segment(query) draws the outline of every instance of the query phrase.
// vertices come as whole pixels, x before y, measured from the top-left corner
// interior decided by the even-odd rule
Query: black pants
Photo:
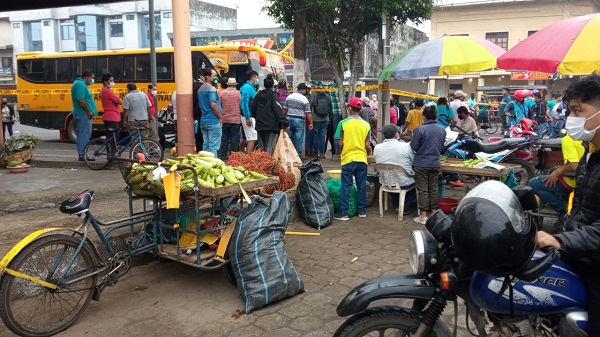
[[[224,160],[228,159],[228,155],[229,151],[234,152],[239,152],[240,136],[240,124],[224,123],[222,129],[222,134],[221,145],[219,153],[219,158]]]
[[[588,298],[588,337],[600,337],[600,320],[597,319],[600,317],[600,277],[597,273],[583,274],[578,272],[584,283],[586,287]]]
[[[326,142],[328,142],[331,144],[332,154],[332,155],[336,153],[336,150],[334,136],[335,131],[334,128],[334,123],[333,118],[330,118],[330,119],[327,130]],[[326,153],[326,149],[325,147],[325,151]]]
[[[198,131],[195,135],[195,139],[196,149],[197,151],[201,151],[203,147],[203,138],[202,133],[200,130],[200,124],[199,126],[200,120],[198,120]]]
[[[14,122],[2,122],[3,128],[3,133],[5,141],[6,139],[6,129],[8,129],[9,136],[12,137],[13,133],[13,128]]]

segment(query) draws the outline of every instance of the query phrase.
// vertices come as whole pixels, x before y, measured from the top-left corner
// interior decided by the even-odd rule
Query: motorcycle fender
[[[367,309],[371,302],[378,300],[392,298],[403,298],[429,300],[433,297],[436,287],[424,278],[419,278],[412,275],[388,275],[369,280],[353,289],[340,303],[337,308],[337,314],[341,317],[352,315]]]
[[[51,232],[62,231],[66,231],[81,235],[83,234],[77,231],[63,228],[47,228],[45,229],[39,230],[30,234],[23,239],[10,249],[8,253],[0,261],[0,276],[4,273],[7,267],[14,258],[28,245],[40,237],[46,234]],[[91,247],[93,252],[96,256],[97,260],[100,256],[94,244],[88,238],[87,240]]]

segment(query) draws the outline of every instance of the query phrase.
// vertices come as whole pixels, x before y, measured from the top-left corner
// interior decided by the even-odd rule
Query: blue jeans
[[[540,123],[538,126],[538,132],[537,132],[540,137],[542,137],[546,132],[548,135],[550,134],[549,125],[548,123]]]
[[[299,118],[287,117],[290,124],[290,128],[287,132],[290,138],[293,142],[296,150],[299,156],[302,154],[302,148],[304,139],[305,121],[304,119]]]
[[[77,143],[77,149],[79,157],[84,156],[85,147],[90,140],[92,132],[92,120],[86,115],[82,116],[74,115],[76,125]]]
[[[316,151],[315,145],[313,142],[313,131],[308,129],[306,126],[304,136],[305,134],[305,145],[304,149],[306,154],[313,153],[313,155]]]
[[[222,129],[222,136],[221,141],[219,158],[224,159],[228,159],[228,149],[232,152],[239,152],[240,137],[240,124],[228,123],[224,123]]]
[[[212,124],[210,125],[200,125],[201,130],[203,138],[203,150],[213,153],[216,158],[219,154],[217,153],[220,148],[222,135],[222,128],[220,124]]]
[[[317,122],[313,122],[314,127],[312,131],[313,138],[312,142],[313,146],[313,154],[325,154],[326,150],[326,139],[327,129],[329,122],[327,121],[319,121]]]
[[[340,199],[340,217],[348,216],[349,212],[349,197],[353,182],[353,176],[356,181],[357,193],[357,214],[366,214],[366,189],[367,167],[367,163],[357,162],[351,162],[342,166],[342,170],[341,177],[342,183]]]
[[[416,189],[411,189],[413,190],[408,191],[405,197],[405,200],[403,212],[405,213],[409,212],[411,207],[416,203],[417,199],[416,193]],[[399,208],[399,194],[397,193],[392,193],[392,203],[395,209]]]
[[[569,195],[573,190],[564,186],[562,181],[558,181],[554,187],[550,186],[546,186],[543,180],[549,176],[545,175],[534,178],[529,181],[529,185],[533,190],[535,194],[553,208],[556,212],[566,212],[568,203],[568,199]]]

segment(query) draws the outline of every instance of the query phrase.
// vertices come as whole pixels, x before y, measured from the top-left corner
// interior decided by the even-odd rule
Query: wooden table
[[[496,163],[505,167],[501,170],[491,169],[474,168],[455,166],[452,165],[461,164],[466,161],[461,159],[448,158],[447,160],[442,162],[441,171],[445,173],[455,173],[478,176],[484,177],[495,178],[509,175],[509,170],[518,171],[521,169],[521,166],[516,164]]]

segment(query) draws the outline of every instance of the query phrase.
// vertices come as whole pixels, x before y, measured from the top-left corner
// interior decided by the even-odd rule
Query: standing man
[[[137,85],[131,82],[127,84],[128,94],[125,95],[123,102],[123,124],[130,133],[134,132],[139,128],[143,139],[149,139],[151,135],[150,122],[153,118],[151,109],[152,105],[147,95],[137,90]]]
[[[560,134],[560,131],[564,128],[565,124],[566,114],[566,106],[564,102],[559,102],[554,108],[550,114],[552,119],[551,130],[550,138],[558,138]]]
[[[89,70],[85,70],[80,77],[73,82],[71,90],[73,109],[72,113],[76,123],[77,141],[77,148],[79,161],[84,161],[84,150],[91,137],[92,129],[93,117],[98,114],[94,100],[88,86],[94,83],[95,74]],[[91,161],[96,160],[93,158],[87,158],[87,161]]]
[[[505,116],[505,111],[506,107],[512,100],[511,96],[510,95],[510,89],[508,88],[503,88],[502,91],[502,99],[500,104],[498,108],[498,116],[501,117],[503,130],[506,130],[508,123],[507,124],[507,119]]]
[[[530,110],[530,115],[533,115],[533,119],[536,123],[538,127],[538,135],[542,136],[543,132],[548,130],[548,122],[547,122],[550,117],[547,105],[540,92],[533,93],[533,99],[535,103]]]
[[[520,121],[528,116],[528,110],[526,106],[524,101],[525,97],[525,93],[521,90],[517,90],[514,95],[514,100],[507,104],[504,110],[504,116],[508,118],[507,125],[509,127],[513,125],[519,125]],[[508,132],[505,132],[505,137],[507,136]]]
[[[341,177],[342,183],[340,198],[340,217],[335,219],[342,221],[349,221],[349,197],[353,182],[353,178],[355,179],[357,188],[357,208],[359,218],[366,218],[366,188],[367,166],[367,155],[371,153],[370,136],[370,125],[358,115],[362,107],[362,99],[355,97],[349,101],[350,112],[350,116],[339,123],[335,136],[339,145],[342,149],[341,161],[342,169]]]
[[[415,102],[415,109],[409,111],[407,119],[403,129],[403,133],[409,133],[406,135],[411,136],[415,129],[423,124],[423,119],[424,99],[417,99]]]
[[[489,102],[485,93],[483,93],[480,100],[478,104],[478,112],[477,116],[478,120],[478,124],[481,125],[486,124],[489,128],[489,112],[488,114],[489,106]],[[484,131],[485,135],[488,135],[487,128],[485,128]]]
[[[200,88],[204,83],[203,73],[202,75],[203,68],[198,69],[198,75],[196,79],[193,83],[193,114],[195,122],[195,126],[194,130],[195,134],[195,149],[199,151],[203,148],[203,140],[202,133],[199,129],[199,124],[200,126],[202,112],[201,111],[198,98],[198,92]]]
[[[556,94],[552,94],[552,98],[547,104],[549,109],[549,113],[552,113],[556,105],[557,104],[561,101],[562,97],[563,96],[559,93],[554,93]]]
[[[310,88],[304,83],[300,83],[297,87],[297,92],[289,95],[285,101],[283,110],[290,124],[290,128],[288,131],[289,137],[293,140],[295,148],[299,156],[301,156],[304,139],[305,118],[307,121],[308,127],[311,131],[313,127],[311,108],[309,100],[306,96]]]
[[[311,95],[311,103],[314,112],[313,121],[314,129],[312,133],[313,135],[313,154],[322,159],[325,158],[325,153],[327,145],[326,139],[327,129],[330,122],[330,117],[333,113],[331,98],[328,92],[318,92]]]
[[[410,175],[407,177],[405,176],[393,177],[391,182],[392,186],[387,187],[395,187],[399,185],[402,189],[407,189],[411,187],[415,184],[413,166],[414,154],[409,144],[399,139],[400,135],[395,124],[388,124],[382,130],[385,140],[374,147],[373,154],[376,163],[381,164],[391,164],[401,166]],[[413,189],[406,194],[403,212],[404,215],[408,215],[411,207],[416,201],[416,191]],[[399,212],[399,193],[392,193],[392,203],[395,209],[395,212]]]
[[[153,118],[149,121],[150,123],[150,130],[151,134],[150,138],[158,142],[159,142],[158,130],[158,126],[156,122],[157,102],[157,93],[158,93],[156,85],[152,83],[148,85],[148,90],[146,93],[152,105],[151,109]]]
[[[454,98],[450,103],[450,108],[451,108],[456,112],[457,112],[459,107],[462,106],[467,107],[465,108],[469,109],[469,106],[464,102],[465,98],[465,95],[463,91],[459,90],[454,93]],[[458,126],[462,125],[460,119],[457,123]]]
[[[437,117],[435,106],[428,106],[423,111],[423,115],[425,120],[424,124],[416,129],[413,135],[410,145],[415,154],[414,166],[415,174],[416,186],[418,197],[417,199],[420,215],[413,219],[415,223],[425,224],[427,221],[427,212],[431,212],[438,207],[439,189],[439,177],[441,164],[440,159],[440,155],[444,148],[444,143],[446,134],[445,129],[436,123]]]
[[[241,95],[237,88],[237,82],[235,78],[231,77],[224,86],[226,88],[221,91],[219,96],[222,104],[223,114],[223,133],[221,143],[219,159],[228,160],[229,151],[234,152],[239,151],[240,137],[240,128],[241,118],[240,120]]]
[[[246,153],[250,154],[253,152],[258,136],[256,129],[256,121],[251,114],[251,108],[252,102],[257,93],[257,89],[259,84],[258,79],[258,73],[253,70],[249,70],[246,74],[247,80],[240,89],[241,97],[241,109],[242,113],[241,122],[245,137]]]
[[[222,134],[222,129],[223,123],[221,114],[222,110],[220,99],[218,95],[217,90],[212,84],[213,80],[217,78],[217,72],[213,69],[204,68],[202,71],[204,82],[198,91],[197,95],[202,114],[201,118],[200,127],[203,138],[203,150],[213,153],[216,158],[220,149]]]
[[[330,122],[328,126],[327,135],[328,140],[331,146],[332,157],[338,155],[339,155],[340,151],[339,147],[335,141],[335,132],[339,123],[342,119],[342,113],[339,101],[339,94],[337,90],[333,90],[329,92],[329,93],[332,104],[332,115],[330,118]]]

